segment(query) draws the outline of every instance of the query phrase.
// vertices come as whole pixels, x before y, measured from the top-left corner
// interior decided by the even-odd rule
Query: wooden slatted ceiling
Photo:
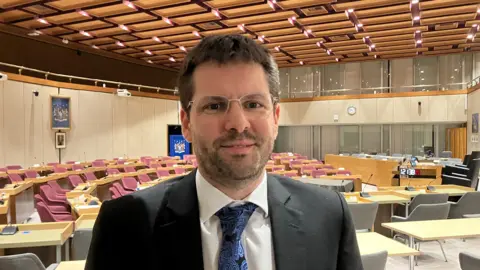
[[[259,37],[264,37],[264,46],[272,52],[280,67],[324,64],[340,62],[367,61],[377,58],[384,59],[453,53],[480,49],[479,42],[467,39],[467,35],[480,23],[480,2],[476,0],[421,0],[419,4],[419,22],[414,22],[410,0],[358,0],[346,1],[316,0],[209,0],[202,1],[184,0],[132,0],[128,1],[106,0],[1,0],[0,5],[0,21],[9,27],[19,27],[32,32],[36,30],[46,35],[68,40],[130,57],[146,60],[167,67],[179,67],[187,51],[200,42],[201,37],[222,34],[243,34],[254,38],[261,44]],[[364,40],[366,36],[376,48],[371,50]],[[421,44],[415,42],[415,32],[420,31]],[[349,9],[353,9],[354,16],[347,16]],[[363,26],[356,28],[356,23]]]

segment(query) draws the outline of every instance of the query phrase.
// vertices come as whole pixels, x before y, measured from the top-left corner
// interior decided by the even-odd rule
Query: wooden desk
[[[71,191],[66,193],[66,197],[69,198],[73,198],[77,197],[81,195],[89,195],[96,196],[96,189],[97,185],[89,182],[85,184],[80,184]],[[83,189],[86,188],[85,190]]]
[[[285,167],[287,166],[283,165],[266,165],[265,168],[267,172],[272,172],[274,168],[279,169],[283,170],[281,171],[285,170]]]
[[[31,166],[33,167],[29,167],[28,170],[32,170],[37,172],[40,176],[44,176],[49,174],[47,173],[50,173],[54,171],[54,167],[52,166]]]
[[[6,188],[0,190],[0,195],[4,193],[9,195],[9,206],[11,221],[12,224],[21,223],[28,219],[34,212],[34,202],[33,183],[29,182],[24,182],[16,185],[18,186],[16,188],[14,184],[10,184],[4,187]]]
[[[66,173],[55,173],[47,176],[43,176],[35,178],[26,178],[25,181],[29,181],[33,183],[33,188],[34,194],[39,194],[40,192],[40,186],[44,185],[45,184],[49,181],[57,181],[62,188],[70,189],[70,184],[67,185],[68,179],[67,180],[68,174]]]
[[[18,224],[19,231],[15,235],[5,236],[0,236],[0,249],[3,249],[4,255],[10,255],[31,252],[37,254],[45,265],[49,265],[55,262],[60,262],[62,259],[62,245],[65,245],[65,250],[69,251],[69,244],[68,240],[73,231],[73,222],[54,222],[50,223],[24,224]],[[46,253],[36,247],[52,247],[55,246],[55,252]],[[69,253],[65,251],[65,257],[67,261],[69,258]],[[0,230],[3,229],[4,225],[0,225]]]
[[[392,171],[398,169],[399,162],[391,160],[379,160],[363,158],[359,158],[348,156],[343,156],[327,154],[325,160],[325,162],[332,165],[336,168],[346,168],[353,174],[357,175],[361,175],[364,180],[370,179],[369,183],[378,186],[392,186],[392,183],[394,175]],[[373,174],[372,178],[369,177]]]
[[[113,183],[121,180],[122,179],[122,175],[118,174],[120,175],[116,175],[105,177],[97,180],[89,181],[97,185],[96,191],[97,189],[97,197],[98,197],[100,201],[110,200],[111,198],[111,194],[109,190],[110,187],[113,186]]]
[[[426,186],[415,186],[416,191],[409,191],[405,190],[405,186],[397,186],[383,187],[379,187],[379,190],[389,190],[394,191],[401,194],[411,196],[409,197],[414,197],[419,194],[431,193],[435,194],[436,193],[448,194],[450,196],[461,196],[465,193],[475,191],[473,188],[466,187],[455,185],[432,185],[435,187],[435,191],[428,191]]]
[[[399,256],[420,255],[420,252],[401,243],[390,238],[386,237],[374,232],[368,232],[364,233],[358,233],[356,234],[361,256],[362,255],[371,254],[385,250],[388,252],[388,256]]]
[[[362,182],[361,175],[348,175],[350,176],[344,175],[332,175],[330,176],[323,176],[319,177],[319,179],[330,180],[349,180],[353,181],[354,186],[354,190],[352,191],[361,191],[362,189]],[[292,177],[292,179],[298,180],[302,178],[301,176],[295,176],[297,177]]]
[[[98,214],[101,206],[101,203],[98,198],[88,195],[81,195],[75,198],[68,198],[67,201],[70,206],[71,206],[72,216],[75,221],[79,216],[86,214]],[[91,201],[97,201],[98,205],[89,205],[87,204]]]
[[[9,207],[9,195],[7,194],[5,194],[3,198],[4,205],[0,205],[0,224],[7,224],[11,223],[10,211]],[[0,200],[2,197],[2,195],[0,195]]]
[[[463,238],[476,237],[480,237],[480,218],[466,218],[464,219],[455,219],[439,220],[419,221],[405,222],[385,223],[381,225],[384,227],[403,234],[409,236],[409,244],[413,249],[414,239],[425,241],[445,239]],[[414,269],[414,256],[410,255],[409,258],[410,269]]]
[[[0,172],[0,189],[5,188],[3,187],[9,183],[8,174],[5,172]]]
[[[80,260],[78,261],[65,261],[60,263],[55,270],[84,270],[85,268],[86,260]]]
[[[81,229],[93,229],[98,213],[97,214],[93,213],[89,214],[86,214],[82,215],[75,221],[75,225],[74,227],[75,231]]]

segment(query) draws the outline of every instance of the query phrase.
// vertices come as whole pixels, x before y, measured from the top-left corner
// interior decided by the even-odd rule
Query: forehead
[[[256,63],[234,63],[221,65],[217,63],[206,63],[197,67],[193,74],[193,80],[194,98],[197,96],[210,96],[214,95],[219,96],[225,96],[231,98],[237,98],[244,95],[251,94],[268,94],[269,92],[267,76],[261,65]]]

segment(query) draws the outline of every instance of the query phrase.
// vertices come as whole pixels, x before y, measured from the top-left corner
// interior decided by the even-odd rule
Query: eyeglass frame
[[[250,95],[255,95],[255,93],[253,94],[246,94],[237,99],[228,99],[227,97],[223,96],[206,96],[209,97],[217,97],[226,98],[224,99],[228,101],[227,108],[227,110],[225,111],[225,115],[227,113],[230,108],[230,103],[233,101],[238,101],[241,107],[241,99]],[[279,98],[278,97],[274,97],[272,94],[269,94],[272,102],[272,109],[275,109],[275,104],[276,106],[279,102]],[[188,104],[186,110],[189,113],[195,100],[191,100]]]

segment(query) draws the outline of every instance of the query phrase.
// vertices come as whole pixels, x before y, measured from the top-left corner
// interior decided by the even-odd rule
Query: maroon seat
[[[113,184],[113,185],[119,192],[122,196],[127,195],[133,192],[128,191],[123,188],[123,186],[116,182],[116,183]]]
[[[135,191],[138,185],[138,184],[137,180],[133,177],[124,177],[122,180],[122,184],[125,190],[130,191]]]
[[[46,164],[49,166],[56,167],[60,164],[57,162],[51,162]]]
[[[45,203],[41,202],[38,202],[37,207],[37,211],[42,222],[52,222],[69,221],[73,221],[72,215],[70,214],[56,214],[52,213]]]
[[[36,205],[40,202],[44,203],[49,208],[52,213],[57,214],[71,214],[69,211],[68,207],[67,207],[64,205],[48,205],[39,194],[37,194],[34,196]]]
[[[174,167],[175,174],[184,174],[186,172],[185,168],[180,167],[176,167],[175,169]]]
[[[304,174],[304,171],[307,170],[311,170],[311,171],[315,170],[315,167],[313,166],[305,165],[301,167],[301,173]]]
[[[172,166],[177,165],[177,162],[165,162],[166,166],[169,167],[174,167]]]
[[[22,181],[24,180],[19,176],[21,175],[15,174],[8,174],[8,177],[11,183],[23,182]]]
[[[0,172],[7,172],[7,168],[0,168]]]
[[[339,175],[351,175],[351,172],[347,170],[338,170],[336,174]]]
[[[321,176],[325,176],[327,175],[325,171],[323,170],[313,170],[311,176],[314,178],[319,178]]]
[[[75,164],[76,161],[67,161],[66,164]]]
[[[36,171],[32,170],[29,170],[25,171],[25,174],[26,178],[36,178],[38,175]]]
[[[152,163],[148,165],[150,166],[148,167],[156,169],[158,168],[161,168],[162,167],[161,164],[156,163]]]
[[[136,172],[136,171],[135,167],[131,166],[127,166],[129,167],[125,167],[124,170],[126,172]]]
[[[285,173],[284,176],[288,177],[292,177],[299,176],[294,172],[287,172],[289,173]]]
[[[54,168],[54,172],[57,173],[64,173],[68,171],[67,168],[63,167],[57,167],[59,166],[55,167]]]
[[[52,188],[56,193],[62,196],[65,196],[66,193],[70,191],[71,190],[65,189],[64,189],[60,186],[56,180],[52,180],[47,182]]]
[[[323,169],[334,169],[334,167],[330,165],[326,165],[321,168]]]
[[[18,165],[9,165],[5,167],[8,169],[6,170],[18,170],[22,169],[22,166]]]
[[[82,179],[79,175],[70,175],[68,178],[70,183],[73,187],[77,187],[79,184],[83,184],[84,183]]]
[[[170,176],[170,174],[168,170],[157,170],[157,175],[159,178],[167,176]]]
[[[72,170],[74,171],[79,170],[83,170],[84,168],[84,166],[80,164],[73,164],[72,166]]]
[[[120,174],[120,171],[117,169],[112,168],[108,168],[107,170],[107,174],[109,175]]]
[[[122,159],[118,159],[116,163],[116,164],[121,165],[125,164],[126,160]]]
[[[144,183],[149,182],[151,181],[150,177],[146,174],[139,174],[138,176],[140,183]]]
[[[97,178],[93,172],[86,172],[84,173],[86,180],[90,181],[97,180]]]
[[[104,161],[102,160],[97,160],[92,162],[92,167],[104,167],[106,166]]]
[[[46,204],[51,205],[63,205],[69,208],[69,206],[66,200],[66,197],[59,196],[52,188],[50,185],[43,185],[41,186],[40,187],[40,194]]]
[[[272,172],[279,171],[285,170],[283,168],[279,167],[272,167]]]
[[[192,164],[194,167],[198,167],[198,163],[196,159],[194,160],[192,160]]]
[[[113,186],[109,188],[109,190],[111,193],[111,197],[114,199],[116,199],[122,196],[118,190],[114,187]]]

